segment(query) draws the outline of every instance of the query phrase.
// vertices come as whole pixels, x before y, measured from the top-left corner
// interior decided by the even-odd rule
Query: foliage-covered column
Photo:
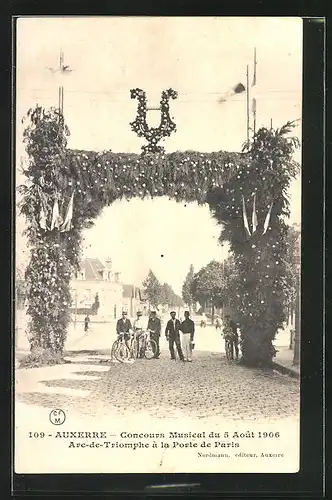
[[[59,239],[54,235],[48,235],[41,239],[38,245],[34,247],[31,253],[31,259],[27,269],[26,276],[27,282],[29,286],[28,291],[28,313],[31,319],[29,325],[28,334],[32,350],[37,347],[48,349],[56,353],[62,353],[66,336],[66,332],[69,321],[69,315],[68,308],[70,301],[69,283],[71,274],[70,266],[65,255],[65,250]]]
[[[227,288],[227,296],[236,320],[240,323],[242,340],[242,361],[248,365],[261,366],[270,366],[275,352],[272,343],[285,318],[285,308],[289,301],[288,292],[288,274],[286,254],[287,227],[283,219],[289,215],[289,205],[286,193],[291,180],[298,173],[298,165],[292,158],[299,141],[288,136],[293,124],[289,123],[279,130],[261,128],[256,134],[247,154],[246,166],[239,166],[237,175],[221,189],[213,190],[208,196],[208,201],[215,216],[223,226],[221,241],[228,240],[235,264],[235,272],[229,281]]]
[[[70,240],[70,232],[60,232],[61,219],[60,214],[66,199],[65,194],[68,189],[68,175],[66,161],[66,137],[69,133],[63,122],[63,118],[57,110],[46,111],[38,106],[34,109],[29,111],[27,117],[29,121],[24,133],[24,140],[28,157],[28,162],[23,172],[28,180],[20,189],[22,196],[21,211],[25,216],[27,221],[26,232],[31,253],[30,260],[26,271],[26,275],[29,323],[28,328],[28,333],[31,349],[40,348],[49,350],[54,353],[62,353],[66,336],[66,331],[69,320],[68,310],[70,301],[70,294],[69,285],[72,269],[73,259],[68,259],[68,240]],[[60,208],[60,212],[55,211],[55,207]]]

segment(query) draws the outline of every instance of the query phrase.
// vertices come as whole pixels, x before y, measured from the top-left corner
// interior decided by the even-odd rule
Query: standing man
[[[166,338],[169,343],[169,350],[171,355],[171,359],[174,360],[176,359],[174,348],[174,343],[176,345],[179,357],[181,361],[185,361],[181,347],[179,330],[180,330],[181,325],[180,321],[176,317],[175,311],[170,312],[171,318],[168,322],[166,326],[165,333]]]
[[[130,338],[130,334],[132,329],[131,321],[128,319],[126,310],[125,312],[124,310],[122,313],[122,318],[121,318],[117,321],[116,330],[118,336],[122,333],[124,334],[124,338],[128,347],[128,342]]]
[[[194,340],[195,326],[194,321],[191,320],[189,311],[185,311],[184,314],[185,318],[182,323],[180,328],[182,332],[182,344],[184,355],[184,359],[189,362],[193,361],[192,360],[192,345]]]
[[[235,322],[231,319],[229,315],[225,315],[225,322],[226,328],[230,329],[232,333],[230,338],[232,349],[232,359],[234,359],[234,350],[235,352],[236,360],[238,360],[239,353],[238,342],[239,344],[238,332],[238,328]]]
[[[133,327],[135,333],[135,337],[137,342],[137,347],[138,355],[141,359],[143,357],[142,346],[141,336],[143,332],[143,328],[142,313],[141,311],[137,311],[136,315],[137,315],[136,319],[134,320]]]
[[[155,341],[157,346],[157,350],[155,356],[156,359],[159,359],[160,354],[160,350],[159,341],[161,330],[161,323],[160,319],[156,316],[156,311],[152,311],[148,321],[147,329],[150,331],[151,339]]]

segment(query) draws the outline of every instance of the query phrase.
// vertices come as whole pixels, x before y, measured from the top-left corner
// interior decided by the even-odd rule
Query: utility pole
[[[300,329],[301,325],[300,320],[300,315],[301,307],[300,303],[301,297],[301,265],[300,267],[301,259],[301,240],[299,235],[295,253],[297,268],[296,298],[295,307],[295,331],[294,346],[294,350],[293,365],[298,366],[300,363]]]
[[[295,309],[295,329],[294,350],[293,365],[298,366],[300,363],[300,276],[298,273],[297,284],[296,300]]]
[[[74,327],[76,330],[77,316],[77,290],[75,290],[75,312],[74,323]]]
[[[252,100],[253,123],[253,133],[255,136],[256,130],[256,122],[257,102],[255,96]],[[256,50],[256,46],[254,49],[254,73],[253,77],[252,86],[253,87],[256,85],[257,81],[257,77],[256,73],[257,67]]]
[[[60,113],[63,115],[63,106],[64,94],[64,90],[63,86],[59,86],[58,90],[59,96],[58,106],[59,108]],[[64,54],[61,48],[60,50],[59,62],[59,66],[60,74],[62,70],[63,72],[64,64]]]
[[[249,145],[249,138],[250,120],[249,101],[249,67],[247,64],[246,71],[246,78],[247,86],[246,84],[247,91],[246,96],[247,94],[246,104],[247,102],[247,142]]]
[[[69,66],[64,64],[64,53],[61,48],[60,50],[59,61],[59,66],[56,68],[48,68],[51,72],[53,74],[60,73],[60,75],[63,75],[69,73],[73,71]],[[64,102],[64,88],[61,84],[58,87],[58,108],[61,114],[63,114]]]
[[[223,298],[222,305],[222,320],[224,323],[224,316],[225,302],[225,298]],[[223,281],[225,278],[225,262],[223,259],[222,264],[222,269]]]
[[[58,108],[61,114],[63,115],[63,110],[64,94],[64,90],[63,86],[59,86],[58,91]]]

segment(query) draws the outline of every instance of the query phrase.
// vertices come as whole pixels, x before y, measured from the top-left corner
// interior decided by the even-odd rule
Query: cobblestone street
[[[256,420],[263,416],[269,419],[277,419],[298,414],[299,396],[298,382],[288,377],[275,372],[264,372],[243,367],[234,362],[228,363],[221,353],[198,352],[193,363],[184,363],[171,361],[165,352],[159,360],[138,360],[133,364],[109,363],[104,356],[91,355],[70,356],[71,363],[52,368],[37,368],[30,370],[19,370],[18,375],[17,399],[35,405],[51,407],[72,408],[84,414],[94,415],[111,413],[122,414],[145,411],[154,417],[179,417],[183,416],[202,417],[218,415],[235,420],[251,419]],[[46,377],[33,384],[34,375],[46,374],[51,374],[57,372],[58,376],[50,379]],[[31,386],[28,382],[32,375]],[[30,390],[34,385],[36,390]]]

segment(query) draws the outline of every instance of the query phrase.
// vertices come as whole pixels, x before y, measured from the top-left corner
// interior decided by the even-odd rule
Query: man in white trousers
[[[185,319],[181,324],[180,328],[182,332],[182,349],[185,361],[192,362],[192,347],[194,339],[195,328],[195,324],[190,318],[189,310],[184,312]]]

